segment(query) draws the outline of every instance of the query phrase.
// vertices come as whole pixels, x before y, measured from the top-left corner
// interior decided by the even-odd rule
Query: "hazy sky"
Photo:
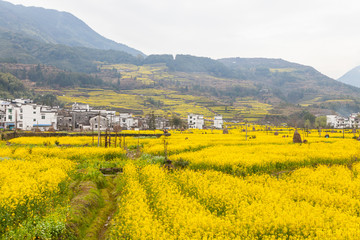
[[[69,12],[82,20],[103,36],[137,49],[147,54],[188,54],[209,57],[216,59],[227,57],[255,57],[280,58],[290,61],[312,66],[321,72],[335,79],[354,67],[360,65],[360,1],[350,0],[223,0],[86,0],[8,0],[10,2],[27,6],[37,6]]]

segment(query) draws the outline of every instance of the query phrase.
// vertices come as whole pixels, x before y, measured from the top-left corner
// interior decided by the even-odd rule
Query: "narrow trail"
[[[113,179],[114,181],[114,176],[107,176],[108,181],[111,186],[111,188],[107,188],[107,198],[104,198],[105,205],[106,211],[105,217],[106,215],[105,222],[100,230],[98,235],[98,239],[101,240],[105,239],[107,231],[110,225],[110,222],[112,218],[116,211],[116,199],[113,193],[114,188]]]
[[[114,179],[115,175],[106,175],[107,183],[107,187],[101,190],[101,196],[103,200],[103,206],[97,210],[96,216],[85,232],[83,239],[89,240],[106,239],[107,231],[110,225],[110,222],[113,216],[116,211],[116,199],[113,193],[114,189]]]

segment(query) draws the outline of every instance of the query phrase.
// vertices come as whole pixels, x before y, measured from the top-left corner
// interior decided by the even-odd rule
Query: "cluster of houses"
[[[152,119],[148,116],[144,118],[136,117],[129,113],[124,113],[116,114],[116,111],[100,110],[94,109],[87,104],[74,103],[70,109],[62,109],[58,107],[52,107],[35,104],[29,99],[17,99],[13,100],[0,100],[0,129],[19,129],[27,131],[38,129],[42,131],[54,130],[65,131],[84,131],[113,129],[124,130],[137,130],[150,129],[150,124],[152,124],[151,128],[160,129],[171,129],[170,121],[162,117],[156,117]],[[188,128],[204,129],[205,124],[203,115],[190,114],[188,117]],[[221,116],[215,116],[213,128],[222,128],[223,121]]]
[[[334,128],[359,128],[360,126],[360,113],[353,113],[346,117],[335,115],[328,115],[326,116],[327,120],[327,126]]]
[[[195,129],[204,129],[205,127],[204,115],[189,114],[187,119],[188,123],[188,128]],[[212,127],[218,129],[222,129],[223,127],[223,120],[221,115],[219,115],[214,117],[213,123]]]

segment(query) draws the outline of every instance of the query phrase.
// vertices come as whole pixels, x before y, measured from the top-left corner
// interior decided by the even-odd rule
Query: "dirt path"
[[[83,239],[89,240],[106,239],[106,234],[108,229],[110,225],[110,222],[113,216],[116,211],[116,199],[113,194],[114,188],[113,180],[114,182],[114,176],[106,176],[107,182],[107,187],[101,190],[101,196],[103,199],[104,203],[102,207],[98,209],[95,217],[88,228],[85,231]]]
[[[107,189],[108,193],[107,195],[108,197],[106,200],[104,197],[106,212],[105,216],[108,216],[105,218],[105,222],[100,230],[98,235],[98,239],[101,240],[105,239],[107,231],[110,225],[110,222],[112,218],[116,211],[116,199],[114,195],[113,194],[114,187],[113,182],[113,177],[110,176],[106,178],[111,178],[111,180],[108,179],[108,182],[111,182],[111,186],[113,187]]]

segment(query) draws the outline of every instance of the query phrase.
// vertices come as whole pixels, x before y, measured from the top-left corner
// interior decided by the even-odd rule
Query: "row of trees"
[[[327,121],[326,116],[321,116],[317,117],[309,112],[305,110],[303,110],[290,115],[291,116],[277,115],[269,115],[265,116],[264,121],[265,122],[269,122],[276,125],[280,125],[282,123],[286,123],[289,125],[288,126],[300,128],[319,128],[319,127],[323,128],[327,127]]]

